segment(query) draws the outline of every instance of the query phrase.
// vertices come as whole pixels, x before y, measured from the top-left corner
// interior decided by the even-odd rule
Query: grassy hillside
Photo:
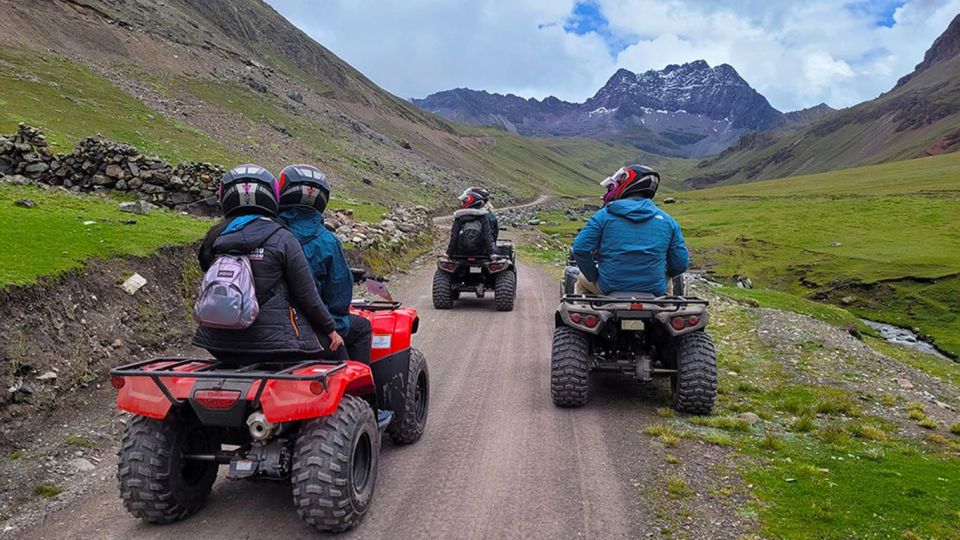
[[[0,268],[0,286],[32,284],[41,276],[53,275],[79,267],[92,258],[106,258],[125,255],[146,256],[162,246],[192,243],[201,238],[212,224],[210,220],[188,217],[174,212],[157,210],[146,216],[118,212],[116,201],[83,195],[74,195],[59,191],[7,185],[0,185],[0,238],[6,247]],[[13,205],[15,200],[28,199],[38,204],[33,208],[25,208]]]
[[[893,89],[877,98],[846,109],[832,112],[804,127],[780,133],[751,135],[718,156],[704,161],[689,173],[687,185],[698,187],[814,173],[940,154],[960,150],[960,57],[944,44],[960,39],[960,17],[958,17],[927,54],[931,59],[929,64],[905,78]]]
[[[960,356],[960,154],[948,155],[808,176],[685,193],[681,202],[669,210],[681,222],[690,245],[695,249],[697,262],[721,276],[746,275],[757,285],[828,302],[850,304],[845,307],[860,316],[910,327],[918,327],[947,351]]]

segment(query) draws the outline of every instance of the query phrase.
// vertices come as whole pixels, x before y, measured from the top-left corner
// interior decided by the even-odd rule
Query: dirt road
[[[655,408],[665,406],[665,399],[622,378],[595,378],[590,406],[576,410],[560,410],[552,405],[549,389],[549,359],[558,282],[538,267],[520,265],[517,307],[512,313],[495,312],[492,299],[460,301],[453,311],[436,311],[431,307],[430,284],[433,267],[428,263],[394,285],[400,298],[419,309],[422,321],[416,343],[428,359],[433,386],[427,430],[419,443],[401,448],[385,442],[374,503],[362,526],[342,538],[638,538],[654,532],[654,509],[650,496],[663,466],[663,450],[640,431],[656,418]],[[144,525],[123,511],[113,479],[108,477],[84,499],[51,516],[24,536],[35,539],[90,539],[177,538],[181,539],[310,538],[318,536],[300,521],[293,509],[289,484],[218,481],[207,507],[182,523],[161,527]]]

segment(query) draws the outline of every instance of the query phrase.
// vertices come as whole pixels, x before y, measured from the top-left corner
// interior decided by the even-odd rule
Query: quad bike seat
[[[652,293],[646,292],[617,291],[616,291],[607,294],[607,296],[619,299],[654,299],[658,297]]]

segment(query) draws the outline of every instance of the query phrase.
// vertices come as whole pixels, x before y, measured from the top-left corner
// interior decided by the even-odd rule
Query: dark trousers
[[[364,363],[369,365],[371,361],[372,329],[371,324],[367,319],[353,314],[349,314],[350,329],[343,337],[346,347],[346,356],[351,360]]]

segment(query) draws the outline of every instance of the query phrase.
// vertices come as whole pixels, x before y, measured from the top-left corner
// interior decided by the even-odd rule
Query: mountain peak
[[[960,13],[952,21],[945,31],[936,39],[931,47],[925,53],[923,61],[916,66],[913,72],[901,78],[897,83],[895,88],[902,86],[915,77],[936,64],[953,58],[960,54]]]

